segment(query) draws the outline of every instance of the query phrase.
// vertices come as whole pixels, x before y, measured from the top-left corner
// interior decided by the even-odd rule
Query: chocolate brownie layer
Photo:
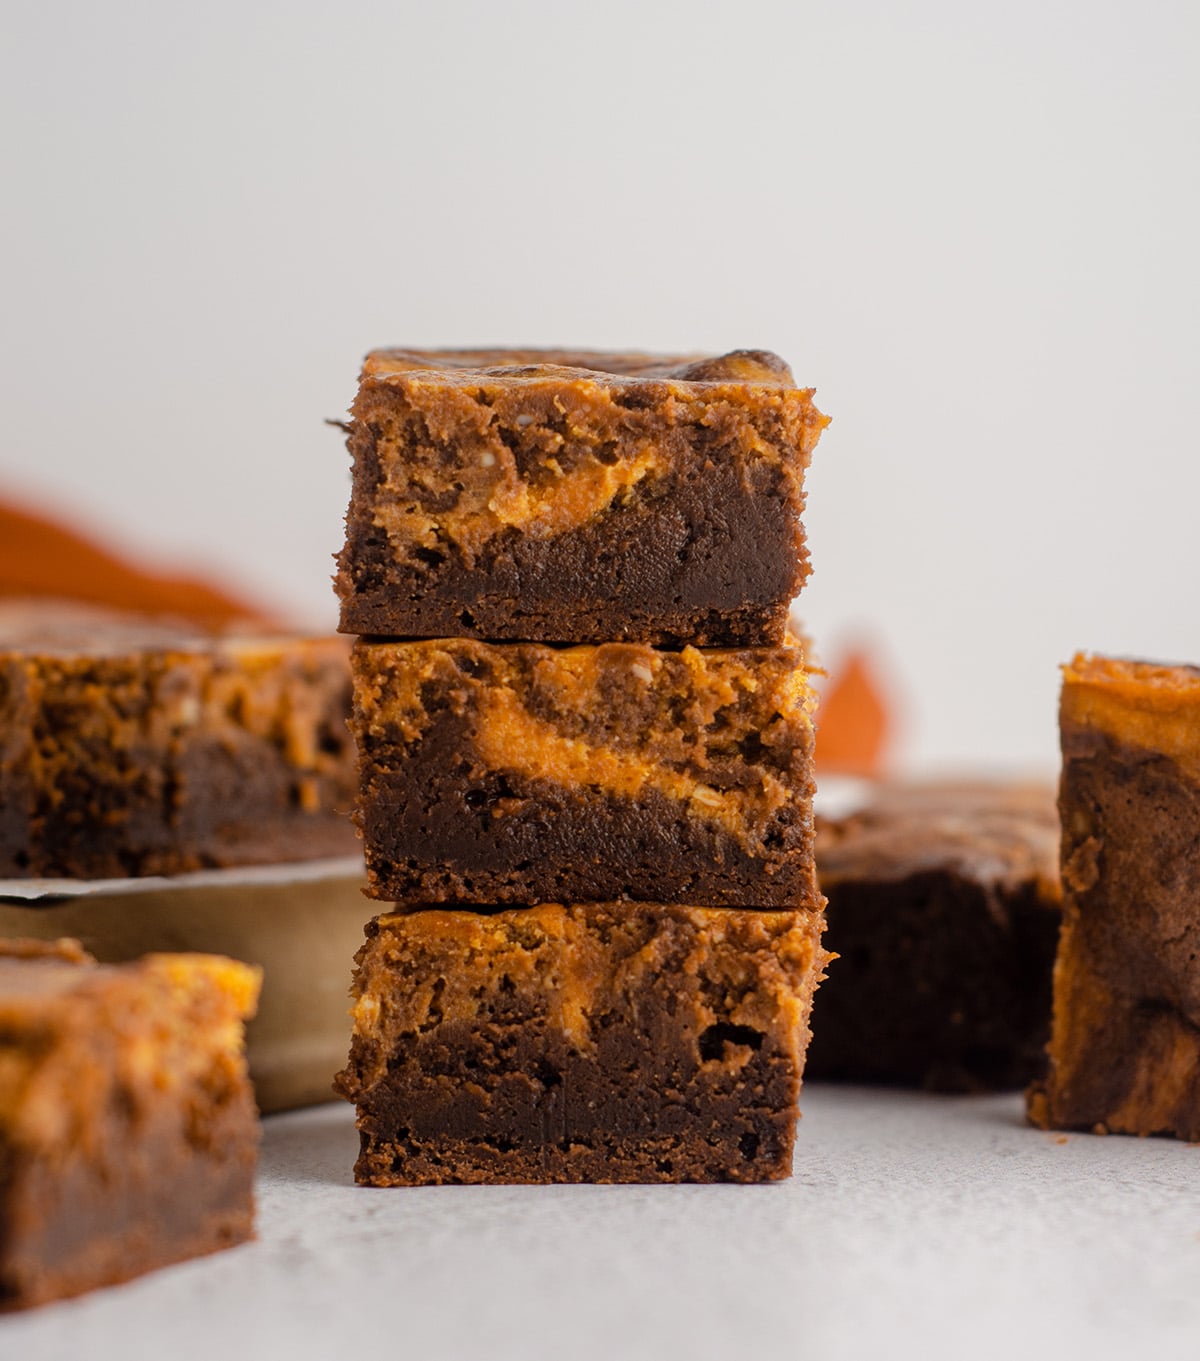
[[[360,1184],[391,1186],[451,1182],[603,1182],[760,1181],[789,1176],[811,999],[827,956],[820,946],[821,912],[752,912],[624,903],[539,907],[481,913],[435,909],[382,917],[369,925],[355,981],[354,1035],[348,1067],[338,1078],[339,1090],[357,1105],[362,1149],[355,1173]]]
[[[93,878],[172,873],[206,867],[306,859],[353,852],[355,839],[347,815],[353,790],[353,756],[345,723],[351,701],[347,647],[341,639],[209,637],[132,616],[39,602],[35,605],[0,605],[0,878],[33,876]]]
[[[697,900],[714,905],[802,907],[818,902],[812,859],[812,696],[798,643],[767,649],[662,652],[637,643],[555,649],[538,645],[489,645],[466,639],[413,643],[359,643],[354,649],[355,707],[353,726],[360,753],[359,825],[365,838],[370,896],[396,902],[491,902],[600,901],[621,897],[663,902]]]
[[[1064,922],[1054,982],[1054,1015],[1048,1078],[1030,1092],[1030,1119],[1044,1127],[1200,1139],[1200,751],[1200,670],[1079,656],[1065,670],[1060,714],[1063,760],[1060,794]]]
[[[788,608],[809,571],[801,521],[804,473],[825,421],[777,355],[753,350],[706,358],[577,352],[499,351],[378,351],[367,358],[350,424],[353,488],[337,582],[343,631],[365,635],[577,642],[635,640],[675,646],[776,644],[783,638]]]
[[[242,1051],[242,1022],[255,1006],[258,972],[213,956],[165,955],[118,967],[98,966],[77,951],[18,948],[0,951],[0,1308],[26,1307],[125,1280],[157,1267],[242,1242],[253,1234],[253,1181],[259,1127]]]
[[[829,902],[829,945],[838,957],[831,980],[821,991],[808,1069],[809,1078],[912,1085],[938,1091],[976,1091],[1022,1087],[1043,1070],[1050,1021],[1052,972],[1060,918],[1060,892],[1057,873],[1058,823],[1053,791],[1041,785],[942,782],[883,786],[863,809],[842,820],[818,821],[817,874]]]

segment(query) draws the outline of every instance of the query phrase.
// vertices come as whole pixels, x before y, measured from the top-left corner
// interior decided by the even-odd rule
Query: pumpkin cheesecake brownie
[[[827,957],[820,945],[822,913],[727,910],[621,902],[473,911],[432,909],[381,917],[370,923],[357,962],[352,1050],[338,1089],[357,1106],[361,1146],[355,1177],[364,1185],[397,1186],[452,1182],[600,1182],[765,1181],[789,1176],[812,997]]]
[[[1044,1071],[1051,1007],[1051,978],[1061,914],[1058,856],[1059,827],[1053,788],[1041,783],[978,781],[895,782],[877,786],[863,806],[842,819],[818,819],[816,853],[818,878],[829,905],[829,945],[839,958],[819,999],[807,1074],[814,1079],[885,1083],[951,1092],[1021,1088]]]
[[[1064,925],[1054,975],[1054,1013],[1047,1080],[1030,1091],[1029,1114],[1040,1127],[1200,1139],[1200,750],[1200,669],[1080,654],[1064,669],[1060,717],[1063,764],[1060,791]]]
[[[95,608],[42,602],[0,602],[0,879],[24,877],[116,878],[348,854],[356,849],[348,814],[353,794],[353,754],[345,724],[350,702],[348,647],[339,637],[211,635],[180,624]]]
[[[493,640],[568,642],[641,641],[666,645],[744,646],[778,644],[784,635],[788,606],[809,572],[802,523],[804,474],[825,420],[780,358],[763,350],[704,357],[551,350],[379,350],[367,356],[348,429],[354,469],[346,539],[337,577],[342,632],[391,637],[478,637]]]
[[[253,1236],[253,1179],[257,1158],[258,1122],[243,1053],[243,1022],[254,1010],[260,973],[230,960],[207,955],[155,955],[124,966],[99,966],[74,943],[1,942],[0,947],[0,1308],[27,1307],[116,1283],[165,1265],[239,1243]]]
[[[773,649],[663,651],[629,642],[559,648],[533,644],[490,645],[466,639],[395,643],[359,642],[354,649],[355,704],[352,724],[359,751],[360,793],[357,817],[365,842],[370,896],[400,903],[530,903],[616,899],[780,908],[812,907],[818,900],[812,858],[812,693],[800,644],[791,638]]]

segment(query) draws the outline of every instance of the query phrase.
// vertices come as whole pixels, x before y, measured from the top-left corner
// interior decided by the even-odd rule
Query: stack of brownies
[[[774,354],[742,351],[715,358],[534,351],[376,352],[367,358],[349,430],[355,477],[338,580],[343,631],[356,634],[354,721],[370,896],[396,905],[368,925],[356,972],[353,1047],[338,1089],[358,1106],[360,1183],[760,1180],[788,1175],[812,996],[826,960],[813,862],[812,695],[801,641],[787,632],[788,605],[808,573],[801,519],[804,472],[825,420]]]

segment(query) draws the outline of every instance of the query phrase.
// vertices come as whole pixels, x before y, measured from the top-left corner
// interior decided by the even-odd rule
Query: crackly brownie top
[[[143,653],[219,653],[245,659],[275,654],[285,648],[310,647],[347,651],[347,643],[336,637],[313,637],[284,633],[265,635],[251,624],[240,624],[208,633],[189,621],[123,611],[66,600],[13,598],[0,600],[0,655],[108,658]]]
[[[816,854],[819,880],[826,889],[851,880],[884,883],[930,873],[946,873],[978,884],[1012,886],[1035,881],[1044,897],[1057,902],[1061,895],[1058,873],[1059,829],[1055,792],[1049,784],[993,781],[930,781],[881,785],[864,807],[842,819],[818,821]]]
[[[196,650],[211,646],[212,637],[193,625],[157,616],[146,616],[73,601],[18,599],[0,600],[0,652],[40,655],[110,655],[149,650]]]
[[[1073,727],[1098,731],[1116,743],[1169,757],[1194,779],[1200,779],[1200,668],[1080,653],[1063,670],[1061,717],[1064,733]]]
[[[737,383],[794,387],[791,370],[777,354],[762,350],[737,350],[714,356],[698,354],[676,355],[560,349],[466,349],[438,350],[380,349],[369,354],[364,363],[363,378],[384,378],[395,374],[424,372],[450,383],[479,381],[480,377],[514,383],[549,377],[570,378],[573,373],[592,382],[654,380],[676,383]]]

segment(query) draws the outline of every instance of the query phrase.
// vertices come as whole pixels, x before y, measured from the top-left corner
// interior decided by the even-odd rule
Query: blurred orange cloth
[[[867,650],[860,648],[851,651],[823,688],[817,716],[816,763],[819,772],[871,777],[877,777],[883,772],[892,728],[892,719],[884,687],[875,672]]]
[[[52,597],[186,619],[208,628],[217,628],[235,621],[273,623],[269,613],[197,578],[162,575],[143,570],[78,532],[31,511],[0,501],[0,597]]]

